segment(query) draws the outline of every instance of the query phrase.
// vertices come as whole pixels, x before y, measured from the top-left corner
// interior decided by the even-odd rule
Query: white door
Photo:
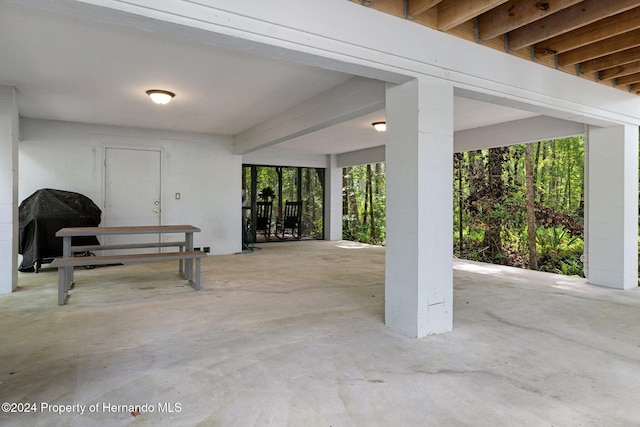
[[[103,216],[106,226],[128,226],[161,225],[161,150],[150,149],[106,148],[105,157],[105,211]],[[104,236],[103,244],[114,244],[140,242],[159,242],[159,235],[134,235],[132,236]],[[109,254],[115,254],[119,251],[110,251]],[[156,248],[151,252],[159,252]],[[145,252],[139,249],[135,252]]]

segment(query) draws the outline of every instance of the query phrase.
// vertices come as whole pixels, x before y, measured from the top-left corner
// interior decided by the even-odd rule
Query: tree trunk
[[[534,178],[532,159],[533,146],[530,144],[526,144],[525,159],[526,187],[526,203],[527,217],[528,239],[529,263],[529,269],[538,270],[538,266],[536,250],[536,230]]]
[[[300,233],[305,232],[306,233],[310,232],[314,232],[314,225],[316,217],[316,208],[315,197],[312,184],[312,177],[311,168],[305,168],[304,171],[305,176],[304,179],[305,184],[304,187],[304,191],[302,199],[298,201],[305,201],[301,214],[301,218],[307,218],[307,212],[310,217],[310,225],[311,229],[309,230],[305,228],[303,230],[302,224],[300,224]],[[304,220],[301,222],[306,223]]]
[[[549,180],[549,185],[547,194],[548,198],[547,201],[548,205],[556,209],[558,205],[557,200],[558,199],[557,194],[558,180],[557,163],[556,140],[552,140],[550,146],[551,163],[550,167]]]
[[[457,189],[458,203],[457,209],[458,209],[458,239],[459,251],[461,255],[464,249],[463,232],[463,178],[462,174],[463,162],[464,157],[463,153],[455,153],[454,156],[455,162],[454,164],[456,169],[458,185]]]
[[[503,204],[505,192],[505,186],[502,175],[506,148],[501,147],[489,149],[487,167],[487,191],[486,193],[487,207],[485,214],[485,229],[483,245],[487,247],[487,255],[494,258],[502,254],[502,243],[501,238],[502,224],[503,220],[502,215],[493,213],[494,210]]]
[[[349,213],[348,208],[349,210],[348,197],[348,191],[349,191],[347,186],[348,184],[347,176],[350,170],[351,169],[347,167],[342,169],[342,177],[343,199],[343,204],[342,208],[343,214],[344,215],[348,216]]]
[[[366,165],[365,172],[366,170],[365,179],[365,188],[363,212],[363,221],[362,223],[364,227],[367,223],[368,219],[369,207],[369,195],[371,191],[371,176],[370,171],[371,173],[370,165]]]
[[[352,175],[351,173],[347,174],[347,181],[348,187],[347,194],[349,207],[348,211],[350,216],[354,217],[352,231],[358,228],[360,222],[360,218],[358,204],[355,193],[355,187]],[[348,167],[350,173],[352,169],[353,168],[349,168]]]
[[[542,158],[540,161],[540,152],[536,153],[536,183],[537,199],[542,206],[546,200],[545,191],[539,191],[537,190],[544,187],[547,167],[546,165],[547,149],[547,145],[546,140],[538,143],[539,144],[538,148],[542,151]]]
[[[570,212],[572,207],[572,196],[573,198],[572,190],[573,162],[572,152],[573,150],[573,143],[572,139],[566,140],[566,170],[565,193],[565,203],[564,212]]]
[[[359,215],[357,201],[355,195],[355,190],[352,175],[352,167],[343,168],[343,191],[344,195],[343,200],[343,210],[344,216],[349,219],[343,222],[343,237],[346,239],[352,239],[355,235],[354,230],[358,229],[359,219]]]
[[[482,152],[479,150],[468,152],[468,184],[469,188],[468,203],[468,208],[471,216],[475,216],[476,211],[477,213],[477,208],[476,204],[480,201],[482,191],[486,186],[484,161]]]
[[[366,170],[367,174],[366,173],[369,188],[368,197],[370,216],[370,242],[375,242],[376,238],[376,230],[374,213],[373,196],[373,186],[372,169],[369,163]]]

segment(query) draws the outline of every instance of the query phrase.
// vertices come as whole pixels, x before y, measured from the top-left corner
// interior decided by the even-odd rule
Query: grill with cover
[[[93,227],[99,225],[101,218],[101,210],[87,197],[81,194],[67,191],[52,189],[40,189],[24,200],[19,207],[19,252],[23,257],[18,269],[22,272],[37,272],[43,262],[50,263],[53,258],[62,256],[62,238],[55,237],[55,233],[62,228],[69,227]],[[72,245],[98,245],[99,243],[95,235],[86,237],[72,238]]]

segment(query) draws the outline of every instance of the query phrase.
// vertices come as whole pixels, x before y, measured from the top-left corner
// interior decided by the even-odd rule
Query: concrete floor
[[[580,279],[462,261],[455,261],[454,332],[415,340],[390,330],[383,323],[384,289],[384,249],[343,242],[309,241],[264,245],[252,254],[211,257],[204,261],[202,291],[196,292],[175,276],[176,263],[127,265],[76,271],[76,285],[66,306],[56,306],[56,271],[20,274],[18,292],[0,296],[0,402],[35,403],[35,414],[0,413],[0,425],[151,426],[640,426],[640,290],[620,291],[590,286]],[[134,417],[127,405],[140,406],[140,414]],[[57,407],[53,405],[86,405],[81,415],[78,407]],[[71,413],[55,414],[63,408]]]

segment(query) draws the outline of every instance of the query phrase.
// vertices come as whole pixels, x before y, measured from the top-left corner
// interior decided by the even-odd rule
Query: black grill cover
[[[18,269],[23,272],[34,271],[34,263],[41,264],[44,259],[62,256],[63,249],[62,238],[55,237],[55,233],[62,228],[69,227],[83,227],[98,226],[101,219],[101,210],[87,197],[78,193],[53,189],[39,189],[19,205],[19,253],[24,256]],[[95,236],[86,237],[72,237],[72,245],[95,245],[100,244]]]

